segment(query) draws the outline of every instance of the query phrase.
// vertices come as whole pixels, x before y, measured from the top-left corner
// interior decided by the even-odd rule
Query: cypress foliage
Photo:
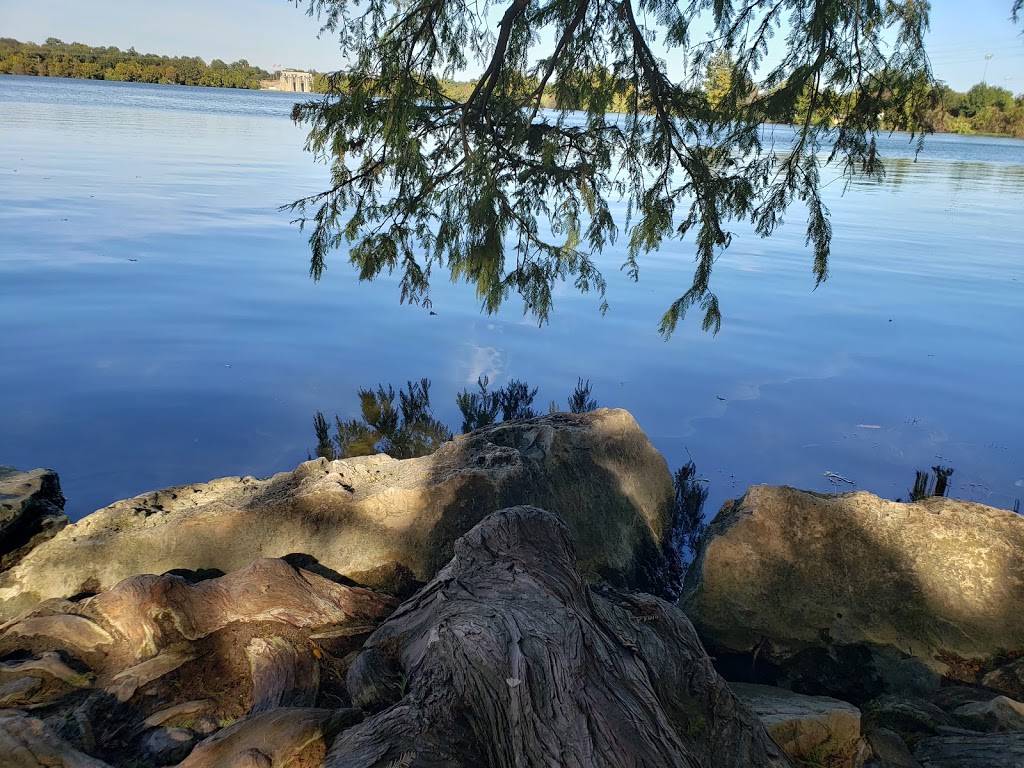
[[[306,10],[339,37],[350,66],[329,79],[329,93],[296,106],[292,117],[308,126],[308,149],[333,167],[330,188],[290,205],[310,232],[311,276],[321,278],[331,251],[344,244],[361,280],[397,272],[400,301],[431,306],[430,278],[440,271],[474,286],[484,312],[495,312],[508,298],[518,295],[525,312],[543,324],[553,309],[555,286],[565,281],[581,292],[595,292],[604,310],[606,283],[594,257],[621,236],[629,246],[623,269],[638,280],[643,256],[671,239],[692,241],[693,277],[662,315],[658,329],[668,337],[692,308],[699,308],[705,330],[718,331],[723,312],[712,284],[713,264],[726,252],[741,221],[762,237],[773,234],[794,202],[805,212],[812,279],[817,285],[827,278],[832,229],[821,193],[822,167],[832,165],[840,176],[881,178],[884,170],[876,139],[894,126],[920,136],[929,130],[934,82],[923,44],[929,4],[914,0],[881,3],[858,0],[688,0],[507,0],[478,14],[475,5],[447,0],[424,0],[413,5],[382,0],[305,0]],[[482,72],[471,87],[453,90],[448,82],[472,67]],[[784,139],[762,128],[767,123],[794,123],[792,138]]]

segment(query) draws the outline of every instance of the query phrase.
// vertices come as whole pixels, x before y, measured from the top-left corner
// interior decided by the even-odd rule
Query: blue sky
[[[244,58],[269,70],[282,66],[329,70],[337,67],[343,58],[334,39],[317,39],[318,25],[288,0],[63,0],[0,0],[0,35],[39,42],[50,36],[97,45],[115,45],[147,52],[218,57],[229,61]],[[987,73],[988,82],[1009,88],[1016,93],[1024,92],[1024,39],[1008,19],[1011,0],[933,0],[929,49],[937,77],[962,90],[983,78],[986,53],[992,54]]]

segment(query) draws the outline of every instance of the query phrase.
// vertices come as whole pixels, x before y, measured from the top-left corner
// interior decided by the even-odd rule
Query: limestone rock
[[[861,748],[861,712],[851,704],[829,697],[803,695],[775,687],[754,684],[732,683],[730,687],[735,695],[759,717],[774,740],[795,762],[817,760],[835,768],[854,768]]]
[[[39,469],[23,472],[7,467],[0,466],[0,571],[16,564],[35,546],[53,536],[69,522],[63,512],[64,501],[57,474],[51,470]]]
[[[1024,517],[974,503],[936,497],[913,503],[895,503],[864,492],[828,496],[785,487],[752,486],[741,499],[726,504],[710,525],[706,546],[688,573],[682,604],[713,653],[749,654],[775,665],[826,666],[845,655],[847,666],[866,680],[863,699],[881,692],[886,675],[873,675],[872,662],[876,648],[899,654],[942,675],[972,682],[989,659],[1024,647]]]
[[[1024,731],[1024,704],[1004,696],[998,696],[987,701],[963,704],[953,712],[961,722],[974,729],[992,732],[1015,731]]]
[[[923,768],[1021,768],[1024,764],[1024,732],[1002,734],[941,736],[923,739],[916,747],[914,755]]]
[[[677,607],[651,595],[588,587],[577,568],[568,527],[553,515],[533,507],[513,507],[487,517],[456,543],[454,558],[370,637],[348,671],[350,700],[374,716],[339,733],[326,757],[325,768],[367,768],[388,765],[487,765],[493,768],[553,764],[570,768],[608,768],[632,765],[653,768],[781,768],[792,764],[768,736],[759,720],[735,697],[715,670],[687,619]]]
[[[904,741],[896,732],[882,728],[868,732],[866,737],[873,754],[873,760],[867,764],[866,768],[921,768],[920,763],[915,759]]]
[[[336,461],[316,460],[264,480],[234,477],[153,492],[120,502],[93,513],[32,550],[17,566],[0,575],[0,620],[11,617],[45,599],[103,591],[132,575],[165,573],[174,569],[234,571],[258,558],[302,554],[329,571],[344,575],[376,573],[382,566],[404,565],[420,580],[429,579],[451,556],[453,542],[488,514],[509,504],[530,503],[544,506],[567,522],[575,538],[583,572],[647,590],[657,590],[666,576],[662,545],[669,533],[672,486],[668,466],[627,411],[605,409],[586,414],[560,414],[488,427],[445,444],[432,456],[399,461],[383,455]]]
[[[932,702],[921,699],[888,694],[869,702],[864,709],[865,720],[874,728],[879,727],[889,729],[903,735],[936,735],[941,728],[951,725],[952,720],[942,709]]]

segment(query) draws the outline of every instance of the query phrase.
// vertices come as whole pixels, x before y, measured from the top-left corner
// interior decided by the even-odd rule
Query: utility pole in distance
[[[983,73],[982,84],[987,84],[987,70],[989,62],[993,57],[993,53],[986,53],[984,57],[985,63]]]

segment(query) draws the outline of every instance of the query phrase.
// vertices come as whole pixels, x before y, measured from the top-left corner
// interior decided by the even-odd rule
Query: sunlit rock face
[[[838,768],[860,768],[867,748],[861,733],[861,713],[857,708],[845,702],[829,697],[805,695],[779,688],[754,684],[734,683],[729,685],[735,695],[758,716],[775,742],[798,764],[818,763]]]
[[[756,675],[773,677],[807,691],[851,695],[862,701],[888,689],[926,689],[936,684],[939,675],[975,683],[1024,649],[1024,517],[978,504],[935,497],[913,503],[897,503],[863,492],[832,496],[781,487],[754,486],[739,500],[726,504],[712,523],[705,549],[687,575],[683,604],[705,642],[725,659],[732,655]]]
[[[26,471],[0,466],[0,571],[14,566],[37,545],[52,537],[69,522],[63,511],[65,500],[62,494],[57,474],[51,470],[41,469]]]
[[[560,414],[489,427],[448,442],[431,456],[399,461],[383,455],[335,461],[315,460],[267,479],[231,477],[147,493],[97,511],[38,546],[15,567],[0,575],[0,620],[10,618],[43,600],[102,591],[133,575],[175,570],[223,573],[247,566],[256,558],[301,555],[303,567],[325,569],[374,587],[398,568],[426,581],[451,557],[453,542],[489,513],[512,504],[533,503],[558,515],[573,531],[581,569],[590,577],[659,593],[667,577],[664,544],[670,523],[673,488],[667,465],[626,410],[601,410],[585,414]]]

